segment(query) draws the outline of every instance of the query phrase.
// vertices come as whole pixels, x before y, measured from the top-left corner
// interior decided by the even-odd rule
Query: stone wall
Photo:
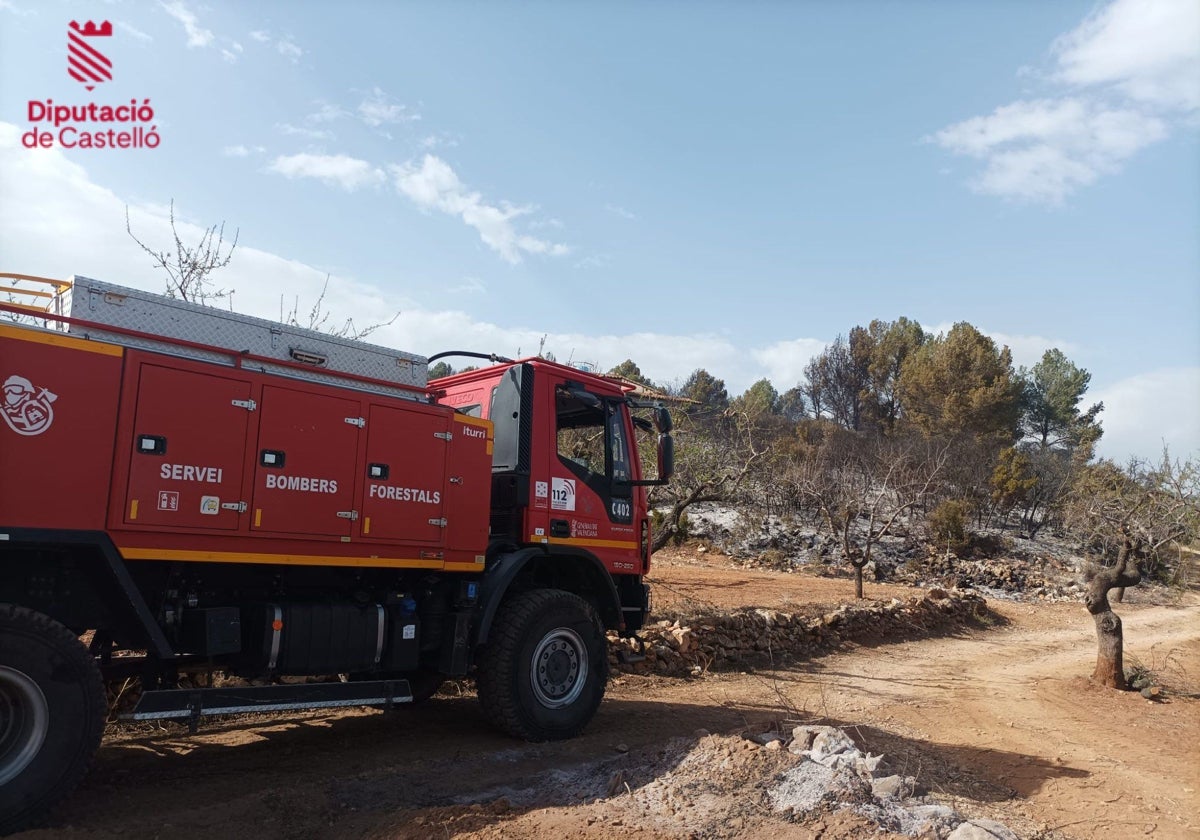
[[[748,608],[725,612],[702,613],[670,621],[660,621],[645,628],[638,634],[645,644],[645,660],[625,663],[623,653],[637,653],[637,643],[610,634],[610,662],[618,671],[682,676],[712,670],[741,670],[754,667],[780,666],[826,652],[847,644],[906,640],[940,633],[986,620],[990,613],[984,599],[974,593],[933,589],[923,597],[903,601],[850,603],[815,618],[776,610]]]

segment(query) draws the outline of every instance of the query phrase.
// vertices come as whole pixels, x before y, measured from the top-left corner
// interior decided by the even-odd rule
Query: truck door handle
[[[560,519],[550,519],[550,536],[555,537],[569,537],[571,532],[569,521]]]

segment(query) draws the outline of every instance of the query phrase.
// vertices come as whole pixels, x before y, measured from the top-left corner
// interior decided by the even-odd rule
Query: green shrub
[[[968,501],[952,498],[941,503],[929,514],[927,522],[930,538],[938,547],[945,547],[958,556],[962,556],[969,551],[971,543],[967,523],[972,509]]]

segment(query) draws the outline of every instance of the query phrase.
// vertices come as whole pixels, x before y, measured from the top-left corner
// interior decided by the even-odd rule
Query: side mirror
[[[660,434],[669,434],[673,429],[673,422],[669,411],[665,407],[659,406],[654,408],[653,413],[653,419],[655,427]]]
[[[672,436],[667,432],[659,436],[657,457],[657,478],[659,482],[664,484],[673,476],[674,468],[674,449]],[[669,430],[669,416],[667,425]]]

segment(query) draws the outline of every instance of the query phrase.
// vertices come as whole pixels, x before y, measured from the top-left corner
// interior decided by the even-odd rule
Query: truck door
[[[366,488],[363,497],[362,535],[366,537],[438,545],[444,540],[444,508],[447,450],[450,443],[449,414],[444,410],[423,409],[415,404],[411,407],[399,408],[377,405],[371,405],[367,428]]]
[[[130,442],[130,467],[123,519],[128,525],[231,530],[238,528],[246,434],[249,418],[250,383],[221,376],[146,363],[140,365],[133,438]]]
[[[365,424],[359,401],[320,393],[268,385],[263,388],[253,499],[253,529],[315,535],[350,537],[359,513],[353,509],[356,461],[360,431]]]
[[[592,394],[566,384],[555,388],[556,426],[556,457],[551,458],[549,488],[549,522],[548,535],[551,541],[566,538],[569,543],[590,548],[598,554],[637,549],[632,526],[633,517],[632,488],[626,482],[631,478],[630,441],[619,401]]]

